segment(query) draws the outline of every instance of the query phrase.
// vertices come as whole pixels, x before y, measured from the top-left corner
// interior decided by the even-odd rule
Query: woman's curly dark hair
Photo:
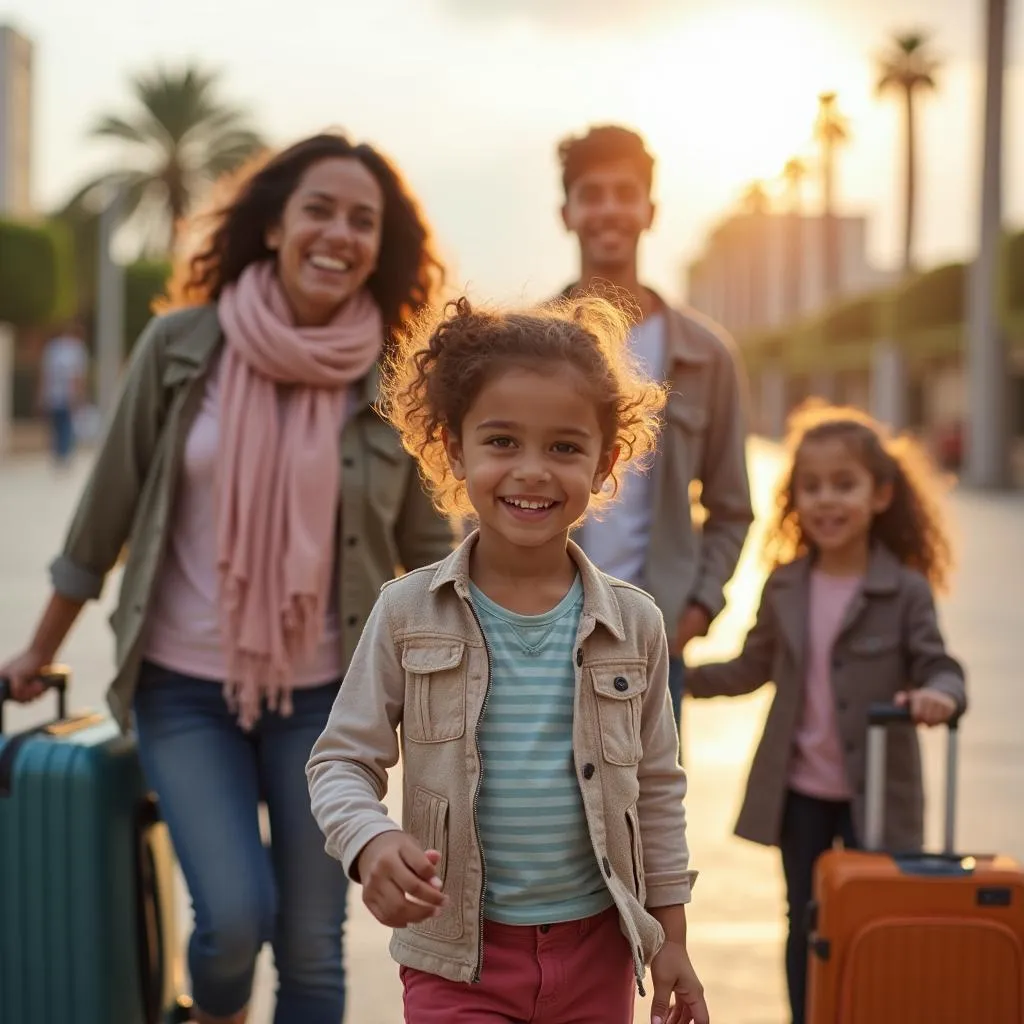
[[[665,388],[647,378],[629,352],[626,342],[631,320],[603,298],[587,297],[516,312],[474,308],[465,297],[449,303],[439,312],[424,315],[401,335],[385,367],[380,410],[399,432],[404,446],[416,459],[438,509],[446,515],[474,515],[464,485],[452,476],[445,448],[444,432],[459,437],[466,413],[485,384],[512,367],[541,368],[567,364],[577,370],[588,386],[597,411],[605,453],[619,449],[609,488],[593,500],[598,505],[616,492],[619,475],[628,463],[642,462],[654,454],[659,431],[659,418],[666,399]]]
[[[366,143],[353,144],[342,134],[323,133],[303,140],[274,155],[263,155],[220,182],[216,191],[222,194],[213,214],[199,215],[184,229],[201,237],[199,252],[179,259],[170,283],[168,306],[197,305],[217,300],[225,286],[236,281],[250,263],[272,259],[276,255],[266,246],[266,232],[280,221],[286,203],[309,167],[325,159],[356,159],[372,174],[382,191],[384,203],[378,264],[366,283],[381,311],[385,324],[390,331],[400,330],[407,321],[433,300],[444,279],[443,265],[435,252],[428,224],[399,172],[382,154]]]
[[[880,423],[856,408],[833,406],[814,399],[797,408],[790,417],[787,444],[790,451],[790,464],[777,491],[774,514],[767,531],[766,553],[771,564],[777,567],[813,550],[813,546],[803,532],[795,506],[794,479],[805,444],[830,439],[841,440],[872,475],[876,485],[891,485],[892,497],[887,509],[873,517],[871,537],[885,545],[901,563],[924,574],[938,592],[947,587],[953,562],[952,548],[939,498],[940,480],[923,448],[907,436],[890,437]]]

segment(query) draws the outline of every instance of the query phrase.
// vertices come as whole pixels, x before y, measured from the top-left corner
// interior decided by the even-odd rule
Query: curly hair
[[[459,437],[466,414],[484,385],[511,368],[543,368],[560,364],[574,368],[586,383],[595,406],[605,454],[619,449],[608,487],[591,501],[598,506],[616,493],[621,472],[628,463],[642,464],[654,454],[660,427],[659,418],[666,399],[665,388],[647,378],[625,344],[631,324],[629,318],[604,299],[591,296],[513,312],[474,308],[465,297],[446,304],[442,310],[420,317],[412,329],[402,333],[384,369],[379,409],[398,431],[405,449],[415,457],[437,508],[445,515],[473,516],[465,486],[452,475],[444,443],[445,433]]]
[[[790,415],[787,442],[791,462],[777,490],[774,515],[768,527],[766,551],[770,564],[777,567],[813,550],[813,545],[803,531],[795,505],[794,479],[805,444],[832,439],[840,439],[871,474],[876,484],[892,486],[892,498],[887,508],[873,517],[870,537],[884,544],[904,565],[922,573],[939,592],[947,588],[953,563],[952,546],[939,498],[941,480],[921,446],[907,436],[891,437],[875,419],[855,408],[833,406],[818,400],[809,400]]]
[[[184,230],[201,238],[199,252],[180,255],[172,275],[166,307],[201,304],[216,301],[226,285],[236,282],[249,263],[275,258],[265,241],[268,230],[279,222],[288,199],[311,166],[325,159],[353,159],[359,161],[377,181],[384,198],[379,263],[366,283],[378,306],[389,331],[399,330],[434,298],[444,279],[444,268],[434,249],[430,229],[414,197],[394,165],[367,143],[354,144],[341,134],[324,133],[301,140],[277,154],[259,156],[237,172],[222,179],[215,190],[221,198],[212,214],[198,214]]]

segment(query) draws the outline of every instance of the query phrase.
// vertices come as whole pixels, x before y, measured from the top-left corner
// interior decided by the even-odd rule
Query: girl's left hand
[[[924,687],[915,690],[898,692],[893,701],[899,707],[909,707],[912,718],[915,723],[930,726],[938,725],[948,721],[957,710],[956,701],[950,695]]]
[[[651,962],[651,973],[654,988],[651,1015],[652,1024],[709,1024],[708,1010],[702,986],[694,970],[684,945],[666,940]],[[674,992],[674,1004],[670,1007],[670,1000]]]

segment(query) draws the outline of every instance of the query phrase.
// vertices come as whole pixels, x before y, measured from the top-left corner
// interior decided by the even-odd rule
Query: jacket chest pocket
[[[667,455],[671,458],[675,473],[683,488],[688,487],[691,480],[698,476],[698,469],[701,463],[707,422],[707,410],[698,403],[695,396],[687,397],[674,391],[669,397],[666,407],[666,436],[664,446]]]
[[[845,651],[837,651],[837,661],[840,666],[848,662],[857,679],[862,680],[868,692],[880,699],[889,699],[894,688],[904,685],[904,662],[900,636],[895,633],[881,633],[852,637],[845,643]]]
[[[596,697],[603,756],[607,762],[614,765],[629,766],[638,764],[642,756],[641,721],[643,696],[648,686],[644,666],[638,664],[628,665],[593,666],[590,670]]]
[[[395,431],[385,423],[376,421],[368,424],[365,429],[366,453],[365,467],[368,499],[373,508],[385,519],[392,522],[396,520],[404,497],[409,460]]]
[[[403,713],[403,732],[407,739],[423,743],[440,743],[459,739],[465,732],[467,663],[464,644],[458,641],[424,643],[407,643],[402,652],[402,665],[405,672],[405,703]]]

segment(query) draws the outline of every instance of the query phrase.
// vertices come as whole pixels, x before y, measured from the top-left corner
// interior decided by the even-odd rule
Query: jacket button
[[[353,459],[350,457],[344,457],[342,463],[344,468],[353,468],[355,464]]]
[[[589,780],[592,778],[595,772],[595,767],[592,763],[588,763],[583,766],[582,772],[584,779]]]
[[[358,541],[356,536],[349,536],[346,540],[347,546],[352,547],[356,546]]]
[[[349,615],[347,619],[347,624],[353,627],[358,625],[359,620],[358,616],[354,615]]]
[[[576,654],[576,662],[577,666],[582,667],[583,663],[583,653],[582,648],[578,648]]]
[[[602,866],[605,873],[607,877],[611,877],[611,867],[607,857],[602,857]]]
[[[848,708],[848,702],[844,699],[840,699],[837,703],[838,711],[845,712]]]
[[[613,684],[615,689],[620,692],[624,692],[628,690],[629,683],[624,677],[620,676],[615,678]]]
[[[843,662],[841,657],[837,655],[832,657],[831,662],[832,669],[835,671],[839,671],[842,667]]]

